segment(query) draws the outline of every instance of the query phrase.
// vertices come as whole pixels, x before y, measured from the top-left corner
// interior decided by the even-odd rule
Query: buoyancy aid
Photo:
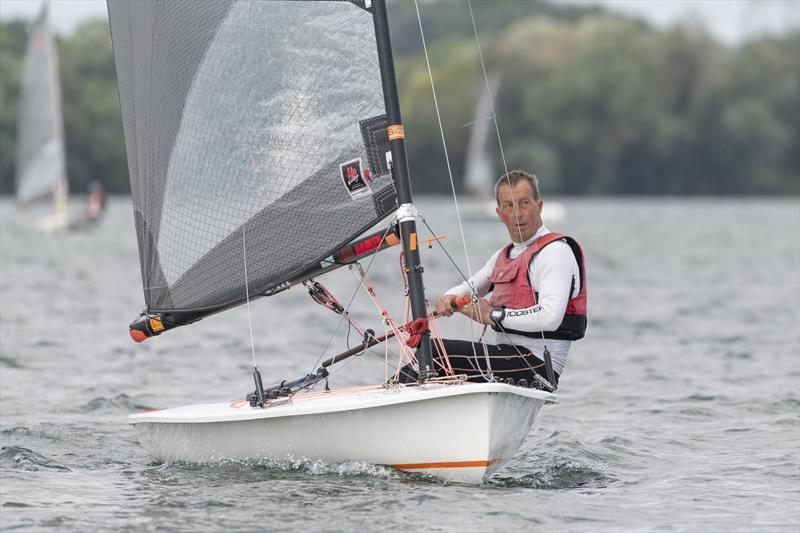
[[[531,287],[528,272],[529,266],[535,254],[551,243],[560,240],[568,244],[576,258],[580,275],[580,287],[577,295],[569,300],[562,322],[555,331],[541,332],[529,332],[513,330],[492,325],[493,329],[531,337],[568,340],[577,340],[583,338],[587,324],[586,310],[587,306],[587,283],[582,248],[573,238],[556,233],[548,233],[538,238],[524,252],[514,259],[509,259],[509,253],[514,244],[510,244],[498,254],[490,279],[492,287],[492,306],[503,306],[509,309],[524,309],[536,305],[539,296]],[[570,289],[570,296],[574,291],[574,285]],[[573,277],[573,285],[577,281]]]

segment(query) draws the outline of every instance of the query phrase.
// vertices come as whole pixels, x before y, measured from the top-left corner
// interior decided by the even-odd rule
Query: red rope
[[[412,322],[405,328],[410,334],[410,336],[405,344],[411,348],[417,348],[421,342],[422,336],[428,329],[428,319],[424,317],[420,317]]]

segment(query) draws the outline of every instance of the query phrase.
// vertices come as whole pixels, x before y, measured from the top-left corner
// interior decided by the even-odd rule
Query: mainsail
[[[197,318],[245,302],[245,298],[274,292],[306,272],[318,269],[330,255],[397,209],[396,195],[386,160],[388,148],[385,109],[372,16],[361,2],[325,1],[174,0],[159,2],[108,1],[121,103],[144,293],[148,311]]]
[[[18,132],[16,164],[16,198],[20,205],[41,201],[53,201],[58,209],[65,211],[68,191],[66,170],[60,88],[56,50],[48,22],[48,13],[46,3],[31,26],[23,67],[20,109],[18,119]]]

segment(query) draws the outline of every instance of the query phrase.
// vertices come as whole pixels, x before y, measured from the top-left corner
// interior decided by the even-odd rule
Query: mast
[[[385,0],[374,0],[373,15],[383,90],[388,122],[388,133],[392,158],[391,168],[397,192],[398,201],[400,205],[397,214],[405,261],[405,271],[410,292],[411,307],[413,319],[427,317],[426,303],[422,273],[423,269],[420,260],[416,224],[416,209],[413,202],[405,149],[404,136],[390,37]],[[419,365],[419,377],[420,383],[436,375],[432,362],[430,335],[426,330],[422,337],[417,354]]]

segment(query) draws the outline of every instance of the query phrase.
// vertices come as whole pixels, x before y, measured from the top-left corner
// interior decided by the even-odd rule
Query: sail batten
[[[118,75],[145,298],[148,308],[162,312],[219,308],[242,302],[245,296],[242,226],[246,224],[249,285],[251,295],[270,291],[314,267],[327,256],[386,217],[396,208],[395,192],[389,171],[381,167],[368,172],[370,157],[359,122],[383,115],[385,110],[371,14],[355,3],[336,1],[235,1],[143,2],[111,0],[109,10]]]

